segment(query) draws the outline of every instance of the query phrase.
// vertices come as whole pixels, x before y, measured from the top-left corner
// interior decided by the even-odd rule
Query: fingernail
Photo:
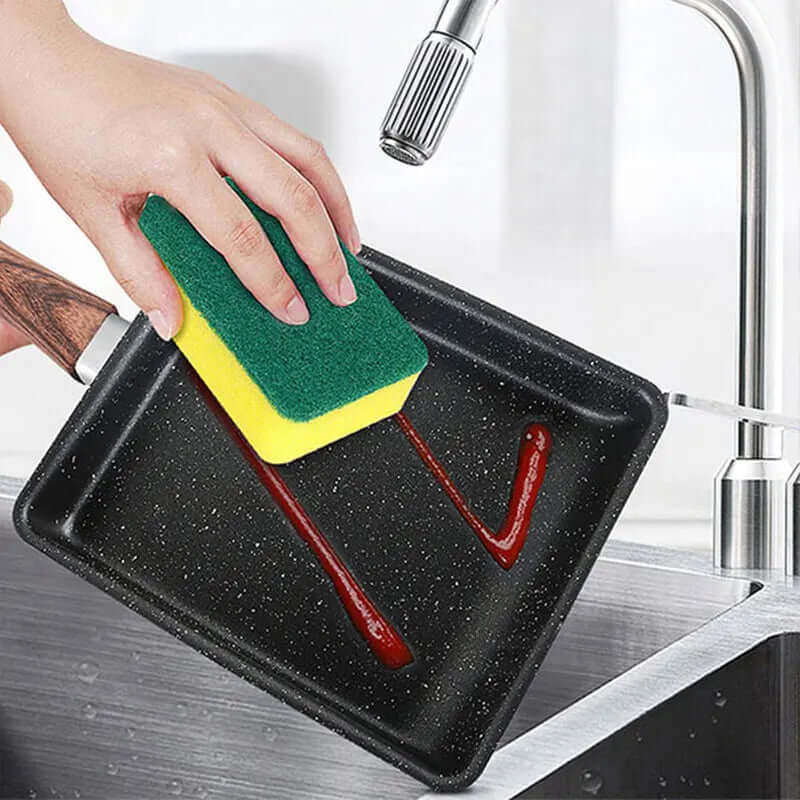
[[[359,253],[362,247],[360,234],[357,227],[353,224],[348,238],[350,250],[355,254]]]
[[[160,337],[166,341],[171,341],[173,334],[172,327],[163,312],[157,309],[148,312],[148,317],[152,326]]]
[[[294,325],[301,325],[307,323],[310,317],[308,310],[304,302],[299,295],[295,295],[285,308],[285,321]]]
[[[341,305],[350,305],[357,299],[357,295],[355,287],[350,276],[346,273],[338,282],[337,292]]]

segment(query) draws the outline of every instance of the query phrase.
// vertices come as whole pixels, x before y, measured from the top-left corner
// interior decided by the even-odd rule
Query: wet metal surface
[[[725,765],[732,758],[740,768],[744,756],[735,757],[736,746],[745,752],[750,740],[750,758],[769,751],[773,766],[771,774],[749,775],[756,782],[740,783],[734,797],[762,796],[765,785],[775,791],[765,796],[796,796],[798,762],[796,709],[798,700],[796,636],[791,635],[800,631],[800,581],[779,571],[743,571],[715,571],[723,579],[752,580],[762,585],[754,594],[497,751],[471,796],[471,800],[496,800],[519,797],[551,797],[600,796],[608,778],[610,792],[620,796],[685,797],[719,796],[712,787],[722,788],[732,778]],[[701,569],[710,572],[706,560],[674,551],[626,546],[626,557],[679,568]],[[759,683],[766,718],[758,715],[750,697],[737,711],[728,707],[742,683]],[[729,736],[719,740],[703,726],[722,722],[713,707],[718,690],[723,693],[731,727]],[[686,737],[691,748],[657,746],[658,757],[647,747],[653,731],[660,731],[660,738]],[[651,773],[624,769],[625,759],[643,759],[651,768]],[[748,738],[759,730],[769,731],[770,747]],[[668,782],[669,791],[658,782],[662,777]]]
[[[21,542],[10,525],[10,499],[0,501],[0,798],[28,797],[31,790],[40,797],[125,798],[216,797],[235,798],[381,798],[403,800],[424,795],[425,787],[238,678]],[[567,707],[578,698],[749,596],[751,582],[694,575],[634,564],[600,560],[505,736],[505,741]],[[4,494],[10,496],[16,487],[7,485]]]
[[[800,793],[800,770],[798,681],[800,677],[800,633],[774,635],[612,735],[524,793],[518,798],[557,798],[593,795],[620,798],[796,798]]]

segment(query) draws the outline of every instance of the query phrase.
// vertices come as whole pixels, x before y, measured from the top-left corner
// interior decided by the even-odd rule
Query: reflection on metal
[[[87,385],[93,381],[124,334],[130,324],[116,314],[109,314],[94,335],[76,363],[75,370],[81,382]]]
[[[786,570],[789,575],[800,575],[800,465],[798,465],[788,480],[786,488],[786,531],[787,535],[786,542]]]

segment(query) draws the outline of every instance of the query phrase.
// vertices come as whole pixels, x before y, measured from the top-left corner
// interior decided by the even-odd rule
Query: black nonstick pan
[[[666,423],[667,409],[660,391],[645,380],[373,250],[365,249],[361,261],[425,340],[432,357],[402,415],[389,419],[290,465],[274,469],[259,463],[174,346],[160,341],[142,316],[132,323],[24,489],[15,507],[15,524],[26,541],[238,674],[436,788],[463,789],[480,774],[583,583]],[[24,309],[0,288],[0,311],[35,332],[38,325],[51,332],[38,338],[51,355],[59,339],[51,330],[66,326],[71,348],[58,359],[70,371],[108,311],[100,301],[52,285],[12,253],[0,275],[0,284],[26,279]],[[68,329],[84,304],[92,310],[78,335]]]

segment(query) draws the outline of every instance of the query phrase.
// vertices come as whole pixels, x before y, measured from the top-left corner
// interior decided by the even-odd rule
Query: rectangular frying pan
[[[0,312],[32,335],[69,373],[93,374],[88,362],[106,361],[17,500],[14,523],[26,541],[221,664],[435,788],[460,790],[479,776],[571,606],[666,423],[667,411],[661,392],[650,383],[519,319],[369,248],[360,260],[427,343],[432,357],[404,412],[278,470],[259,463],[174,345],[160,341],[143,316],[135,320],[112,350],[105,341],[114,309],[6,248],[0,259]]]

